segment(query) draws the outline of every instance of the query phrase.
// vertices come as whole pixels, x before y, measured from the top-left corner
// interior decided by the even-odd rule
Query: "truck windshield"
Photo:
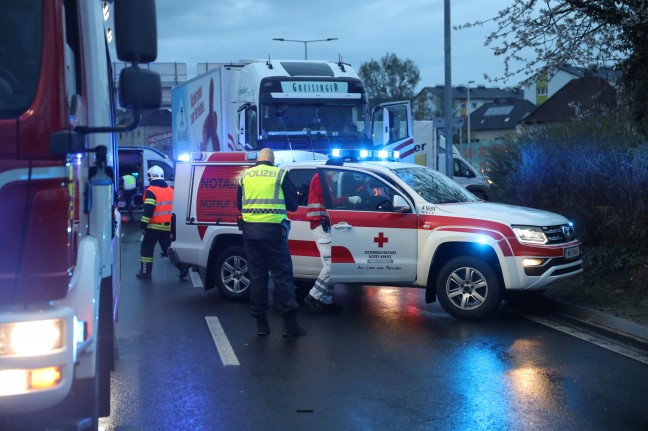
[[[394,169],[393,171],[396,175],[413,189],[427,202],[437,204],[465,202],[478,202],[479,199],[449,178],[427,167],[411,167]]]
[[[262,139],[282,138],[286,136],[305,137],[310,135],[311,139],[328,139],[333,138],[337,141],[355,141],[367,138],[365,134],[366,127],[364,105],[360,104],[356,105],[274,104],[262,104],[260,127]]]
[[[40,67],[42,24],[42,0],[3,0],[0,4],[0,119],[15,118],[27,110],[33,101],[36,92]]]

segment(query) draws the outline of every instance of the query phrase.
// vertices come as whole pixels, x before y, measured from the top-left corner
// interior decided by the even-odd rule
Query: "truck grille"
[[[569,242],[575,239],[575,234],[574,230],[572,226],[568,224],[563,225],[549,226],[542,227],[543,231],[548,239],[548,244],[559,244]]]

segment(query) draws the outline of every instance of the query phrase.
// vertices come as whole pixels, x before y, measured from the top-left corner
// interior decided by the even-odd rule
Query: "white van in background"
[[[407,152],[408,156],[401,159],[403,161],[430,167],[435,170],[445,174],[446,170],[445,137],[440,135],[439,149],[437,148],[435,138],[437,134],[434,127],[434,122],[430,120],[413,121],[413,145],[411,150]],[[453,180],[462,186],[482,200],[488,200],[488,193],[490,184],[488,178],[471,165],[466,159],[462,157],[454,144],[453,147],[453,160],[452,164],[453,174]]]
[[[133,205],[135,209],[142,208],[136,203],[141,203],[145,189],[149,186],[149,182],[146,173],[152,166],[160,166],[164,172],[164,178],[168,185],[174,186],[174,165],[172,159],[157,149],[141,146],[125,146],[118,148],[119,169],[118,174],[121,177],[125,175],[130,174],[136,178],[137,190],[133,198]],[[124,209],[125,203],[120,195],[119,207],[120,211]]]

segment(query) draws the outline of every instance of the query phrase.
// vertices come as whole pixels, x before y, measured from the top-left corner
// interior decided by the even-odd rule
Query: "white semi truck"
[[[386,144],[393,145],[412,144],[412,127],[410,102],[398,102],[382,104],[369,113],[364,86],[358,75],[352,67],[342,62],[283,60],[243,60],[236,64],[219,64],[206,72],[177,86],[172,89],[173,137],[174,158],[196,151],[229,151],[254,150],[266,147],[281,150],[302,150],[328,154],[334,148],[352,149],[381,147]]]
[[[301,150],[330,155],[332,149],[348,149],[387,150],[399,154],[401,161],[417,163],[445,173],[444,165],[436,163],[443,155],[434,151],[432,121],[412,121],[410,102],[396,102],[380,104],[369,112],[364,86],[356,71],[349,65],[341,62],[294,60],[241,60],[235,64],[216,64],[212,69],[172,88],[172,119],[174,159],[188,160],[189,153],[199,151],[230,151],[255,150],[265,147],[281,150]],[[457,182],[482,199],[487,199],[488,185],[485,178],[456,153],[454,157],[454,177]]]

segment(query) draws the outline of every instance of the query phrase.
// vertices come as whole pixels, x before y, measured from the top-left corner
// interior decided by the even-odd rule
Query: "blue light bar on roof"
[[[356,149],[340,149],[336,148],[331,150],[331,158],[337,158],[348,159],[360,161],[376,160],[391,161],[398,161],[400,156],[399,151],[378,150]]]

